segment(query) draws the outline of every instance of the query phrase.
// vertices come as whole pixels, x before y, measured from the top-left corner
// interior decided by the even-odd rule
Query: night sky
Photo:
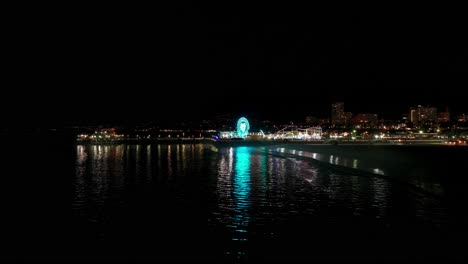
[[[427,12],[420,9],[400,11],[378,8],[373,13],[362,9],[338,11],[330,8],[292,5],[273,5],[181,4],[138,9],[127,9],[123,7],[90,8],[83,12],[70,9],[55,13],[36,13],[28,19],[17,18],[10,23],[16,27],[12,31],[11,45],[16,51],[10,69],[17,74],[11,88],[17,107],[30,110],[20,121],[33,124],[59,124],[72,122],[167,119],[199,119],[227,113],[283,120],[300,119],[307,115],[325,117],[329,115],[331,101],[345,101],[346,112],[375,112],[386,118],[400,118],[412,105],[435,105],[441,110],[447,105],[454,111],[468,111],[462,96],[468,95],[468,44],[466,40],[466,16],[460,13],[435,10]],[[10,106],[2,105],[3,110],[12,112]],[[60,93],[53,92],[52,87],[59,87]]]

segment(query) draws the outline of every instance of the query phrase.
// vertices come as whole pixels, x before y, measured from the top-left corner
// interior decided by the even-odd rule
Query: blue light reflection
[[[233,195],[235,206],[235,211],[233,220],[233,224],[236,228],[236,233],[245,235],[249,222],[249,215],[248,211],[250,206],[250,199],[249,197],[251,189],[251,177],[250,170],[251,164],[250,160],[251,154],[251,148],[247,147],[239,147],[235,149],[235,161],[233,183]],[[246,240],[245,236],[240,238],[233,238],[233,240]]]

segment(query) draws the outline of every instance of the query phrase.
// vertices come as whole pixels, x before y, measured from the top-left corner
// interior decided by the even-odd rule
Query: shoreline
[[[412,185],[420,189],[438,196],[451,195],[456,195],[465,196],[464,192],[460,185],[456,184],[460,179],[458,176],[461,171],[467,171],[468,149],[466,145],[457,146],[442,144],[436,144],[430,145],[426,144],[390,145],[317,145],[296,145],[286,144],[273,147],[270,151],[282,154],[290,155],[307,158],[335,166],[343,167],[374,174],[392,179]]]

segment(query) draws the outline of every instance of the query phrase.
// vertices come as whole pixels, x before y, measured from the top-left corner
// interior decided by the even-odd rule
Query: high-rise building
[[[344,102],[336,102],[331,105],[331,120],[332,124],[344,124],[346,120],[346,119],[344,111]]]
[[[421,110],[419,110],[423,107],[420,105],[419,106],[415,108],[416,107],[411,107],[410,110],[409,116],[410,122],[414,124],[418,124],[420,122]]]
[[[450,120],[450,113],[448,112],[440,112],[438,115],[438,121],[441,122],[449,122]]]
[[[422,117],[421,117],[423,121],[428,122],[433,122],[437,121],[437,108],[433,107],[425,107],[427,108],[423,108]]]
[[[417,107],[411,107],[409,116],[412,123],[417,125],[429,122],[433,122],[437,121],[437,108],[433,107],[423,107],[420,105]]]
[[[352,117],[353,116],[351,112],[345,112],[344,115],[344,122],[347,124],[351,123]]]
[[[445,112],[440,112],[438,115],[438,121],[442,123],[445,122],[449,122],[450,120],[450,113],[447,105]]]

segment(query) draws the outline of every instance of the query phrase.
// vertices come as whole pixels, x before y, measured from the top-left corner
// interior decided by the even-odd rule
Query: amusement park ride
[[[249,121],[245,117],[241,117],[237,122],[237,127],[236,131],[224,131],[219,133],[218,139],[233,140],[238,140],[258,138],[270,140],[320,140],[322,137],[322,128],[318,127],[300,128],[294,125],[288,126],[274,133],[265,134],[261,129],[259,133],[249,133],[250,127]]]
[[[271,139],[279,139],[300,140],[320,140],[322,137],[322,129],[323,128],[319,127],[299,128],[299,127],[292,125],[284,128],[275,133],[270,134],[266,136],[266,138]]]

